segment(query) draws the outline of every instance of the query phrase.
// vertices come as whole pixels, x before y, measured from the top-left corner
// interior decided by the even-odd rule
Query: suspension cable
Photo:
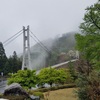
[[[21,30],[14,35],[9,38],[5,41],[2,43],[5,44],[6,43],[13,38],[23,30]]]
[[[42,47],[46,49],[46,51],[50,53],[51,55],[51,53],[47,47],[37,38],[35,34],[33,34],[33,32],[29,30],[36,39],[38,40],[39,44],[41,44]]]
[[[35,37],[34,39],[32,35],[29,36],[37,43],[47,52],[50,54],[51,54],[50,51],[49,52],[46,48],[42,47],[44,46],[42,45],[36,41]]]
[[[6,46],[9,44],[22,34],[24,32],[21,33],[14,38],[7,43],[3,45]]]

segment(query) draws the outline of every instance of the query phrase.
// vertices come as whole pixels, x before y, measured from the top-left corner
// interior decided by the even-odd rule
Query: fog
[[[84,18],[85,9],[86,7],[91,5],[92,4],[98,0],[0,0],[0,41],[3,42],[16,33],[23,28],[21,27],[24,26],[30,25],[30,28],[31,30],[41,41],[46,39],[49,38],[53,38],[60,34],[72,31],[79,31],[79,26],[82,21],[83,16]],[[18,55],[19,54],[23,52],[23,39],[22,35],[8,45],[4,47],[6,51],[7,56],[8,56],[12,55],[13,51],[16,51]],[[35,44],[35,41],[31,40],[31,46]]]
[[[31,48],[31,59],[32,69],[39,69],[43,67],[46,67],[46,60],[48,56],[48,55],[51,51],[52,45],[53,47],[54,40],[53,39],[49,39],[41,42],[45,45],[43,45],[39,44],[41,45],[37,44],[32,47]],[[43,47],[44,46],[46,47]]]

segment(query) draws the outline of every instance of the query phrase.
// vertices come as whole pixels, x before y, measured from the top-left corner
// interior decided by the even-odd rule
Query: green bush
[[[14,83],[19,83],[23,88],[27,89],[33,87],[35,87],[36,83],[37,85],[37,80],[36,71],[34,70],[20,70],[16,73],[14,75],[13,73],[9,79],[8,77],[8,85]]]
[[[46,83],[50,85],[52,88],[52,85],[53,83],[62,84],[66,82],[67,78],[69,78],[69,74],[68,76],[66,72],[64,69],[58,69],[58,70],[50,67],[49,68],[45,68],[41,69],[40,73],[38,74],[39,82],[38,80],[38,85],[42,85]]]
[[[91,100],[87,94],[87,90],[84,88],[80,89],[79,88],[77,92],[76,90],[76,92],[78,96],[79,100]]]

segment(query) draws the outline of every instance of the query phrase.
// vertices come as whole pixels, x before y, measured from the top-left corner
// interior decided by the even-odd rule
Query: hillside
[[[48,51],[46,51],[44,47],[43,49],[38,43],[36,44],[32,47],[31,48],[31,59],[32,59],[31,61],[33,66],[31,66],[35,69],[40,69],[40,68],[56,64],[60,62],[66,61],[67,59],[71,59],[67,56],[66,56],[69,51],[70,50],[74,50],[75,44],[75,37],[74,39],[75,32],[72,32],[68,33],[62,34],[62,36],[57,37],[53,39],[48,39],[44,41],[41,42],[47,47]],[[63,55],[65,56],[61,58],[60,56],[61,56]],[[47,52],[50,51],[50,53]],[[64,58],[63,59],[63,60],[60,59]]]

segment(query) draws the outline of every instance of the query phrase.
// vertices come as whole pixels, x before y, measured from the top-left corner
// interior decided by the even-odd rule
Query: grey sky
[[[64,33],[72,31],[77,31],[79,30],[78,27],[81,22],[85,12],[85,8],[90,5],[95,3],[98,0],[0,0],[0,41],[3,42],[16,33],[23,28],[21,27],[24,26],[30,25],[30,27],[33,33],[41,40],[48,39],[46,38],[54,37],[58,34]],[[14,50],[17,51],[18,55],[20,53],[22,53],[22,35],[12,43],[5,47],[6,53],[8,55],[12,55],[12,54]],[[33,43],[34,44],[35,44],[34,40]]]

